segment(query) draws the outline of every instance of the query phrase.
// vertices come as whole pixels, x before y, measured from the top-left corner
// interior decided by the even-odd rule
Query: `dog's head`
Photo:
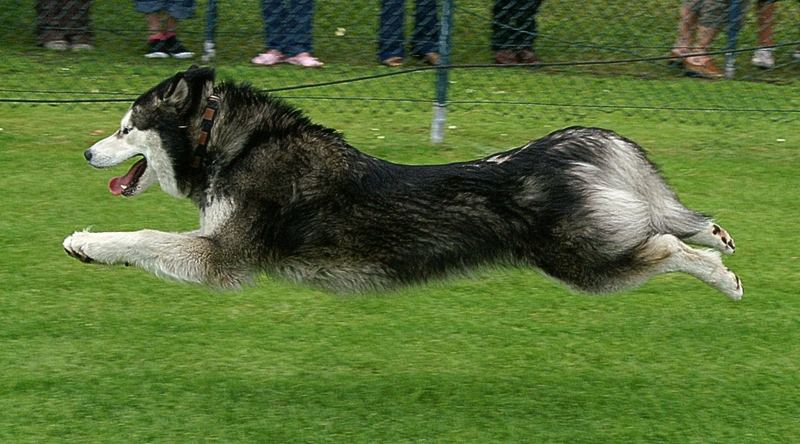
[[[207,98],[213,90],[214,70],[207,68],[194,67],[165,80],[139,97],[121,120],[120,127],[115,133],[96,143],[85,152],[84,156],[91,165],[98,168],[112,167],[135,157],[142,157],[122,176],[112,178],[108,185],[112,194],[131,197],[138,194],[157,182],[164,191],[176,197],[186,196],[191,189],[190,178],[192,153],[197,141],[193,139],[197,133],[198,119]]]

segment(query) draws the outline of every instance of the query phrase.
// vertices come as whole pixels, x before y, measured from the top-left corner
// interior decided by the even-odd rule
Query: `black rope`
[[[367,81],[428,71],[444,69],[503,69],[527,67],[534,67],[538,69],[579,66],[594,66],[664,61],[679,58],[671,55],[638,57],[610,60],[595,60],[539,63],[534,65],[528,64],[512,64],[500,65],[492,63],[474,64],[456,64],[429,66],[399,69],[388,72],[315,83],[263,89],[263,91],[272,93],[316,88]],[[15,98],[0,98],[0,103],[59,104],[82,103],[109,103],[132,102],[137,97],[118,97],[112,98],[41,99]],[[90,92],[14,89],[2,88],[0,92],[20,94],[71,94],[94,95],[123,95],[123,92]],[[711,56],[723,54],[751,52],[759,47],[749,47],[731,50],[706,51],[695,55]],[[723,108],[675,108],[674,110],[714,111],[727,109]],[[798,112],[798,110],[768,110],[740,109],[743,111]],[[796,45],[800,42],[790,42],[771,46],[777,48]],[[642,109],[649,109],[633,106],[621,106],[621,108]],[[590,107],[589,105],[557,105],[561,106],[573,106]],[[478,103],[511,103],[509,102],[474,102]],[[419,101],[412,99],[399,99],[410,102]],[[383,99],[375,98],[380,101],[389,101],[395,99]],[[430,100],[418,100],[426,102],[430,103]]]

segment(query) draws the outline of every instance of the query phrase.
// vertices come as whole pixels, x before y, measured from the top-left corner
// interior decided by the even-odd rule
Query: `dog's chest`
[[[200,231],[202,235],[208,235],[212,234],[216,231],[226,222],[231,218],[235,208],[235,204],[230,198],[222,197],[210,197],[207,201],[206,205],[200,210]]]

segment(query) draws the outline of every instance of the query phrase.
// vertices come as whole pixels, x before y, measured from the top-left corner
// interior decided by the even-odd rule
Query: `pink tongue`
[[[109,181],[108,185],[110,192],[114,195],[120,195],[124,191],[123,187],[127,188],[135,181],[136,181],[146,166],[146,159],[142,159],[137,161],[124,176],[114,177]]]

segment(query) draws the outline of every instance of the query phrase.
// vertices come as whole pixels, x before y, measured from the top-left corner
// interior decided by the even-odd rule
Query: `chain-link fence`
[[[124,103],[165,77],[194,63],[216,65],[220,77],[247,81],[288,98],[304,108],[367,113],[379,121],[384,113],[411,112],[430,115],[432,103],[446,99],[450,119],[478,112],[537,119],[555,127],[576,123],[591,124],[607,113],[635,113],[666,121],[699,119],[726,124],[737,119],[767,118],[780,122],[796,122],[800,113],[800,1],[763,2],[731,0],[561,1],[498,0],[342,1],[209,0],[196,2],[176,1],[175,20],[147,13],[148,5],[156,10],[160,2],[65,0],[5,2],[0,8],[0,39],[2,43],[0,106],[16,106],[20,103]],[[710,53],[687,64],[688,59],[667,57],[693,52]],[[768,45],[768,62],[756,58],[762,45]],[[727,66],[729,79],[707,80],[696,77],[720,77]],[[320,69],[302,67],[314,61],[325,63]]]

